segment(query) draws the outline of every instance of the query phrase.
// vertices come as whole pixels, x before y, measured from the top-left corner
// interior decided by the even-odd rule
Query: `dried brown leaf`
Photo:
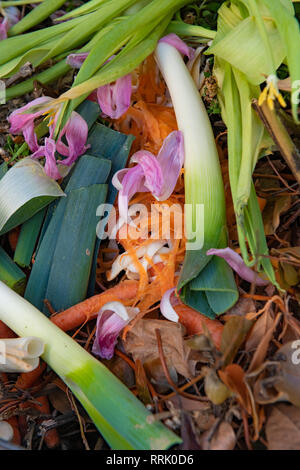
[[[223,331],[221,345],[221,351],[223,354],[224,366],[232,362],[240,347],[243,343],[249,331],[253,324],[253,321],[247,320],[246,318],[238,316],[234,316],[229,319],[226,324]]]
[[[210,435],[212,431],[207,431],[202,435],[201,440],[202,450],[234,450],[236,443],[236,436],[232,427],[228,422],[222,421],[214,433],[212,437]]]
[[[264,312],[261,316],[255,323],[250,333],[245,345],[245,350],[248,352],[255,350],[266,334],[272,327],[274,319],[270,309]]]
[[[172,364],[179,373],[188,379],[192,374],[188,362],[190,350],[184,343],[183,338],[183,330],[180,324],[170,322],[163,320],[158,320],[150,319],[148,320],[141,320],[132,328],[128,334],[124,344],[127,354],[131,354],[134,360],[139,359],[143,364],[150,361],[157,359],[159,355],[156,335],[155,330],[159,328],[165,358],[168,364]]]
[[[300,450],[300,408],[284,404],[279,404],[273,406],[269,417],[266,424],[266,435],[268,443],[268,450]]]

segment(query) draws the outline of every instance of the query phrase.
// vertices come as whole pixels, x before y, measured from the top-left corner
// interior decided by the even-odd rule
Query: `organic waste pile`
[[[299,113],[300,71],[300,3],[292,0],[201,0],[194,3],[184,0],[72,0],[6,1],[0,2],[0,324],[0,448],[38,450],[176,449],[189,450],[300,450],[300,210],[300,136]]]

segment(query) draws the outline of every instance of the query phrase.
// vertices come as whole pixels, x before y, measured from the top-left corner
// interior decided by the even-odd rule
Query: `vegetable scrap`
[[[300,67],[300,9],[297,1],[251,0],[214,1],[162,0],[92,0],[86,1],[40,0],[33,4],[25,0],[0,2],[0,235],[0,448],[34,450],[249,450],[299,450],[300,277],[299,174],[299,97]]]

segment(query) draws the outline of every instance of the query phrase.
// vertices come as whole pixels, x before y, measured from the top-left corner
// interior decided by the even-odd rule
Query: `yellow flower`
[[[274,110],[274,100],[275,102],[276,98],[282,107],[286,107],[286,103],[283,97],[279,91],[278,88],[278,79],[276,75],[270,75],[267,79],[267,83],[265,87],[260,95],[258,103],[260,107],[266,100],[268,105],[269,109]]]

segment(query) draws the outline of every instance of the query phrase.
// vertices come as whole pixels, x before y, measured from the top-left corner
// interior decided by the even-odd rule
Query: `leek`
[[[159,422],[151,422],[147,418],[150,414],[138,399],[100,362],[93,357],[27,301],[11,290],[0,281],[0,319],[20,336],[25,336],[29,334],[38,338],[45,343],[45,351],[42,357],[70,388],[85,408],[104,438],[113,449],[124,450],[140,449],[144,450],[167,449],[176,444],[180,443],[180,438],[167,429]]]
[[[192,209],[186,215],[186,234],[188,242],[195,239],[199,241],[203,239],[203,245],[198,247],[196,243],[189,242],[183,268],[178,285],[178,289],[182,289],[181,295],[184,301],[203,313],[212,317],[225,311],[235,303],[238,297],[238,293],[234,281],[232,272],[224,262],[206,255],[207,250],[213,247],[223,247],[227,245],[225,200],[223,183],[218,155],[210,122],[205,108],[195,84],[179,52],[171,46],[165,43],[159,43],[156,50],[156,59],[169,89],[176,115],[179,130],[183,131],[185,150],[185,204]],[[203,207],[204,213],[204,221],[200,217],[196,207]]]

